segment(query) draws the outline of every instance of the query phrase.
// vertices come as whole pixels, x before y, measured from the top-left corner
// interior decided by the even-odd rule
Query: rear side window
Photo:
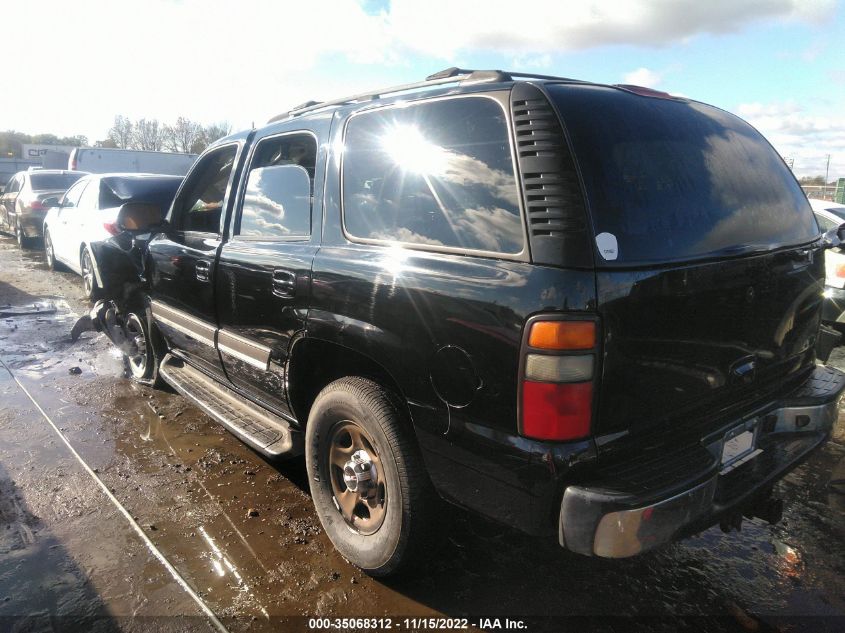
[[[62,209],[73,208],[77,207],[84,190],[90,181],[85,179],[84,181],[78,182],[74,185],[64,194],[61,205]]]
[[[345,132],[343,162],[343,212],[346,232],[353,238],[506,254],[520,254],[524,248],[524,235],[506,119],[502,107],[491,99],[480,96],[438,100],[362,113],[351,118]]]
[[[98,206],[99,198],[100,182],[95,179],[90,180],[90,181],[78,203],[79,207],[84,210],[96,210],[100,207]]]
[[[738,118],[716,108],[698,103],[638,96],[617,89],[595,86],[549,85],[551,95],[569,131],[584,182],[596,235],[607,234],[617,242],[616,256],[607,265],[642,264],[716,256],[808,242],[817,235],[816,225],[805,195],[779,156],[758,132]]]
[[[283,135],[262,140],[257,146],[250,165],[242,205],[237,234],[247,237],[290,238],[311,236],[311,198],[316,165],[317,147],[316,139],[310,134],[300,133]]]

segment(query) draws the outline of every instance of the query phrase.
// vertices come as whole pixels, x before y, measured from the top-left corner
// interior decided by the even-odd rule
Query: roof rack
[[[288,111],[272,117],[267,123],[277,122],[285,119],[297,117],[316,110],[358,102],[375,100],[387,95],[418,89],[428,88],[450,83],[461,83],[504,82],[511,81],[515,78],[525,78],[574,81],[563,77],[496,70],[476,70],[451,67],[428,76],[422,81],[399,85],[375,91],[366,92],[325,102],[308,101]]]

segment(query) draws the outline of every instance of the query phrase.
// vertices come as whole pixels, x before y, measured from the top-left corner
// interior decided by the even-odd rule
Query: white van
[[[198,155],[192,154],[106,148],[76,148],[71,153],[68,160],[68,168],[72,170],[79,170],[91,173],[145,173],[184,176]]]

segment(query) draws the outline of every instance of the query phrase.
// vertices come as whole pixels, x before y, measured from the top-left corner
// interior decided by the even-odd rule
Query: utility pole
[[[831,155],[827,153],[826,168],[825,179],[824,183],[823,196],[825,199],[827,196],[827,191],[829,179],[829,168]]]

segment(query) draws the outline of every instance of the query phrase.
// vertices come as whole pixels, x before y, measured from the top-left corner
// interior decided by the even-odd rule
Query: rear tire
[[[19,248],[23,250],[28,250],[32,248],[32,239],[25,236],[24,232],[23,232],[16,220],[15,229],[15,235]]]
[[[50,271],[56,271],[65,268],[55,260],[55,255],[49,230],[45,228],[44,237],[44,246],[46,265]]]
[[[166,345],[154,325],[151,327],[147,309],[137,308],[128,312],[125,318],[125,330],[138,353],[130,355],[124,355],[124,365],[130,377],[137,383],[153,387],[161,387],[164,383],[159,374],[159,366],[166,352]]]
[[[93,258],[88,248],[84,247],[80,256],[80,268],[83,280],[83,289],[85,298],[91,301],[95,300],[100,295],[100,288],[97,282],[93,262]]]
[[[372,576],[387,576],[416,561],[424,552],[430,526],[434,520],[435,496],[410,424],[398,397],[377,383],[361,377],[347,377],[331,383],[320,392],[312,406],[306,429],[306,461],[313,502],[324,529],[337,550],[350,562]]]

